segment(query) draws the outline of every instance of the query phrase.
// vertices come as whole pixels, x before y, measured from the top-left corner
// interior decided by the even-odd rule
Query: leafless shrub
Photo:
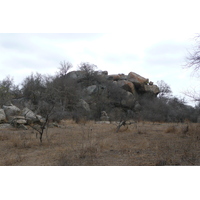
[[[116,132],[120,132],[119,131],[122,126],[124,126],[124,130],[122,131],[126,131],[127,130],[129,125],[137,123],[135,122],[127,122],[126,120],[122,120],[118,123],[117,127]]]

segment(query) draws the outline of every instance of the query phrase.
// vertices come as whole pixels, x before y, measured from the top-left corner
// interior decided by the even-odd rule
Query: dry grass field
[[[85,124],[81,123],[77,124],[73,121],[62,121],[60,128],[50,128],[43,134],[43,143],[39,143],[39,135],[36,139],[36,132],[32,129],[24,130],[12,128],[8,129],[0,129],[0,165],[3,166],[162,166],[167,165],[171,166],[182,165],[180,166],[200,165],[200,124],[193,124],[188,122],[179,124],[171,123],[162,123],[140,122],[126,126],[122,126],[118,132],[116,132],[117,124],[98,124],[92,121]]]

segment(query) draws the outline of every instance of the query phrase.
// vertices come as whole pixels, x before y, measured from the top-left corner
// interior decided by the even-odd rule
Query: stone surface
[[[14,116],[19,116],[21,114],[21,110],[17,107],[13,105],[7,106],[3,105],[3,108],[6,115],[6,117],[8,120],[9,122],[12,118],[13,119]]]
[[[127,79],[127,75],[121,74],[114,74],[112,75],[108,75],[108,80],[118,81],[119,80],[126,80]]]
[[[94,94],[96,89],[97,89],[97,86],[95,85],[90,85],[92,86],[88,86],[86,89],[86,93],[89,95],[90,95]]]
[[[22,112],[28,123],[29,124],[37,122],[41,122],[40,121],[38,117],[34,112],[29,109],[30,108],[25,107],[22,111]]]
[[[9,115],[19,115],[21,112],[21,110],[17,107],[14,105],[7,106],[3,105],[4,113],[5,111],[6,116]]]
[[[81,71],[77,70],[79,71],[72,71],[68,73],[67,74],[67,78],[77,79],[81,79],[85,77],[86,73],[87,72]]]
[[[137,86],[146,85],[149,81],[149,80],[133,72],[130,72],[128,75],[127,80],[131,82],[136,86],[139,87]]]
[[[90,112],[90,107],[88,103],[82,99],[80,99],[77,105],[77,107],[83,109],[87,112]]]
[[[15,127],[19,127],[19,125],[23,125],[27,123],[27,122],[24,116],[13,116],[13,118],[10,122],[11,125]]]
[[[13,128],[13,126],[12,125],[7,123],[2,123],[4,124],[0,124],[0,129],[4,129]]]
[[[77,79],[78,77],[76,73],[76,71],[72,71],[68,73],[67,74],[67,78]]]
[[[157,85],[144,85],[145,92],[151,92],[155,94],[156,96],[160,91]]]
[[[0,109],[0,123],[5,122],[6,122],[6,117],[5,113],[3,109]]]
[[[118,86],[119,86],[125,90],[132,93],[132,94],[136,94],[137,93],[134,85],[132,82],[124,80],[119,80],[121,81],[117,81]]]
[[[135,99],[134,95],[130,92],[126,92],[126,95],[121,102],[121,105],[124,107],[129,108],[133,108],[135,104],[136,99]]]
[[[134,108],[135,111],[140,111],[142,107],[141,106],[139,103],[139,102],[136,101]]]

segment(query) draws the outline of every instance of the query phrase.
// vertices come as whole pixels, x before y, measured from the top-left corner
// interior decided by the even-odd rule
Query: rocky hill
[[[128,75],[122,74],[116,74],[108,75],[108,71],[95,71],[92,75],[85,71],[72,71],[67,74],[66,78],[75,80],[78,84],[80,89],[81,97],[78,104],[79,109],[86,112],[88,116],[89,115],[93,115],[94,118],[99,118],[101,111],[106,111],[111,118],[112,119],[120,118],[120,116],[125,116],[129,115],[132,116],[142,108],[138,100],[141,95],[148,94],[155,97],[160,93],[158,86],[148,79],[141,76],[134,72],[130,72]]]
[[[99,120],[119,120],[122,118],[133,117],[141,111],[142,107],[139,100],[141,96],[148,94],[155,98],[159,92],[158,86],[153,84],[153,82],[131,71],[128,75],[122,74],[118,74],[108,75],[108,71],[101,71],[87,70],[88,68],[85,70],[80,70],[58,75],[51,80],[46,80],[45,85],[43,82],[41,76],[37,77],[29,77],[25,82],[24,87],[20,92],[24,95],[19,98],[15,98],[5,103],[0,110],[0,121],[3,123],[7,122],[12,123],[24,124],[32,122],[39,122],[42,117],[44,118],[49,111],[49,109],[53,104],[54,109],[52,115],[53,120],[58,121],[64,118],[72,117],[77,120],[78,119],[83,118]]]
[[[200,112],[198,107],[194,108],[186,105],[184,100],[170,95],[168,97],[166,91],[171,91],[170,87],[166,84],[159,84],[160,88],[147,78],[143,77],[135,72],[131,72],[127,74],[110,74],[106,71],[95,71],[94,66],[87,63],[82,63],[79,70],[68,72],[68,66],[65,62],[55,76],[43,75],[38,73],[32,74],[24,79],[20,88],[12,84],[12,80],[6,79],[0,82],[0,120],[4,123],[20,124],[41,123],[47,118],[54,122],[58,122],[63,119],[73,119],[77,122],[81,120],[107,120],[111,121],[132,119],[145,121],[174,122],[182,122],[185,120],[196,122]]]

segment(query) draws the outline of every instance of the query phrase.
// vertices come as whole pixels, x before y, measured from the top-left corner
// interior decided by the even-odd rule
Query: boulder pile
[[[72,80],[71,84],[76,83],[75,89],[78,97],[72,100],[74,105],[77,107],[70,108],[62,107],[62,111],[68,112],[72,112],[77,113],[77,116],[81,114],[92,119],[101,119],[101,121],[108,121],[116,118],[117,115],[119,119],[123,115],[133,115],[141,110],[141,106],[139,100],[140,95],[148,93],[152,95],[156,96],[160,93],[158,86],[151,81],[147,78],[145,78],[134,72],[130,72],[128,75],[122,74],[115,74],[109,75],[107,71],[93,71],[92,74],[88,73],[85,71],[71,71],[63,77],[67,79]],[[44,123],[45,120],[41,116],[34,113],[33,110],[34,106],[30,104],[31,99],[26,100],[22,98],[20,99],[15,99],[9,104],[3,105],[0,111],[0,123],[8,123],[14,126],[14,127],[23,126],[27,124],[37,124]],[[58,107],[62,102],[57,102]],[[58,108],[55,112],[61,112]]]
[[[121,115],[115,113],[124,113],[122,112],[130,113],[137,112],[142,108],[138,101],[139,96],[144,94],[149,93],[157,97],[160,91],[157,85],[153,85],[155,84],[147,78],[145,78],[134,72],[130,72],[128,75],[122,74],[115,74],[109,75],[107,71],[103,71],[101,72],[97,71],[93,73],[97,76],[97,81],[91,81],[91,84],[83,87],[81,92],[82,98],[78,103],[78,108],[82,108],[83,110],[87,111],[88,114],[97,108],[97,102],[103,99],[103,102],[115,106],[105,109],[109,116],[112,115],[112,116]],[[67,76],[77,81],[79,84],[84,83],[85,80],[88,80],[87,73],[80,71],[72,71],[67,74]],[[104,121],[101,113],[99,113],[101,120]],[[109,83],[114,84],[110,88]],[[110,90],[114,90],[111,93]],[[104,109],[106,108],[101,108]]]
[[[145,93],[150,92],[156,95],[160,93],[158,86],[153,84],[153,83],[151,80],[149,83],[149,79],[143,77],[133,72],[131,72],[127,75],[122,74],[108,75],[108,80],[112,80],[113,82],[127,91],[128,91],[135,95],[138,93]]]
[[[3,105],[1,110],[0,108],[0,123],[3,124],[8,123],[15,127],[21,127],[19,126],[26,127],[23,125],[36,123],[40,123],[44,122],[44,119],[39,115],[37,115],[29,109],[25,107],[23,110],[21,110],[16,106],[12,104],[8,105]]]

